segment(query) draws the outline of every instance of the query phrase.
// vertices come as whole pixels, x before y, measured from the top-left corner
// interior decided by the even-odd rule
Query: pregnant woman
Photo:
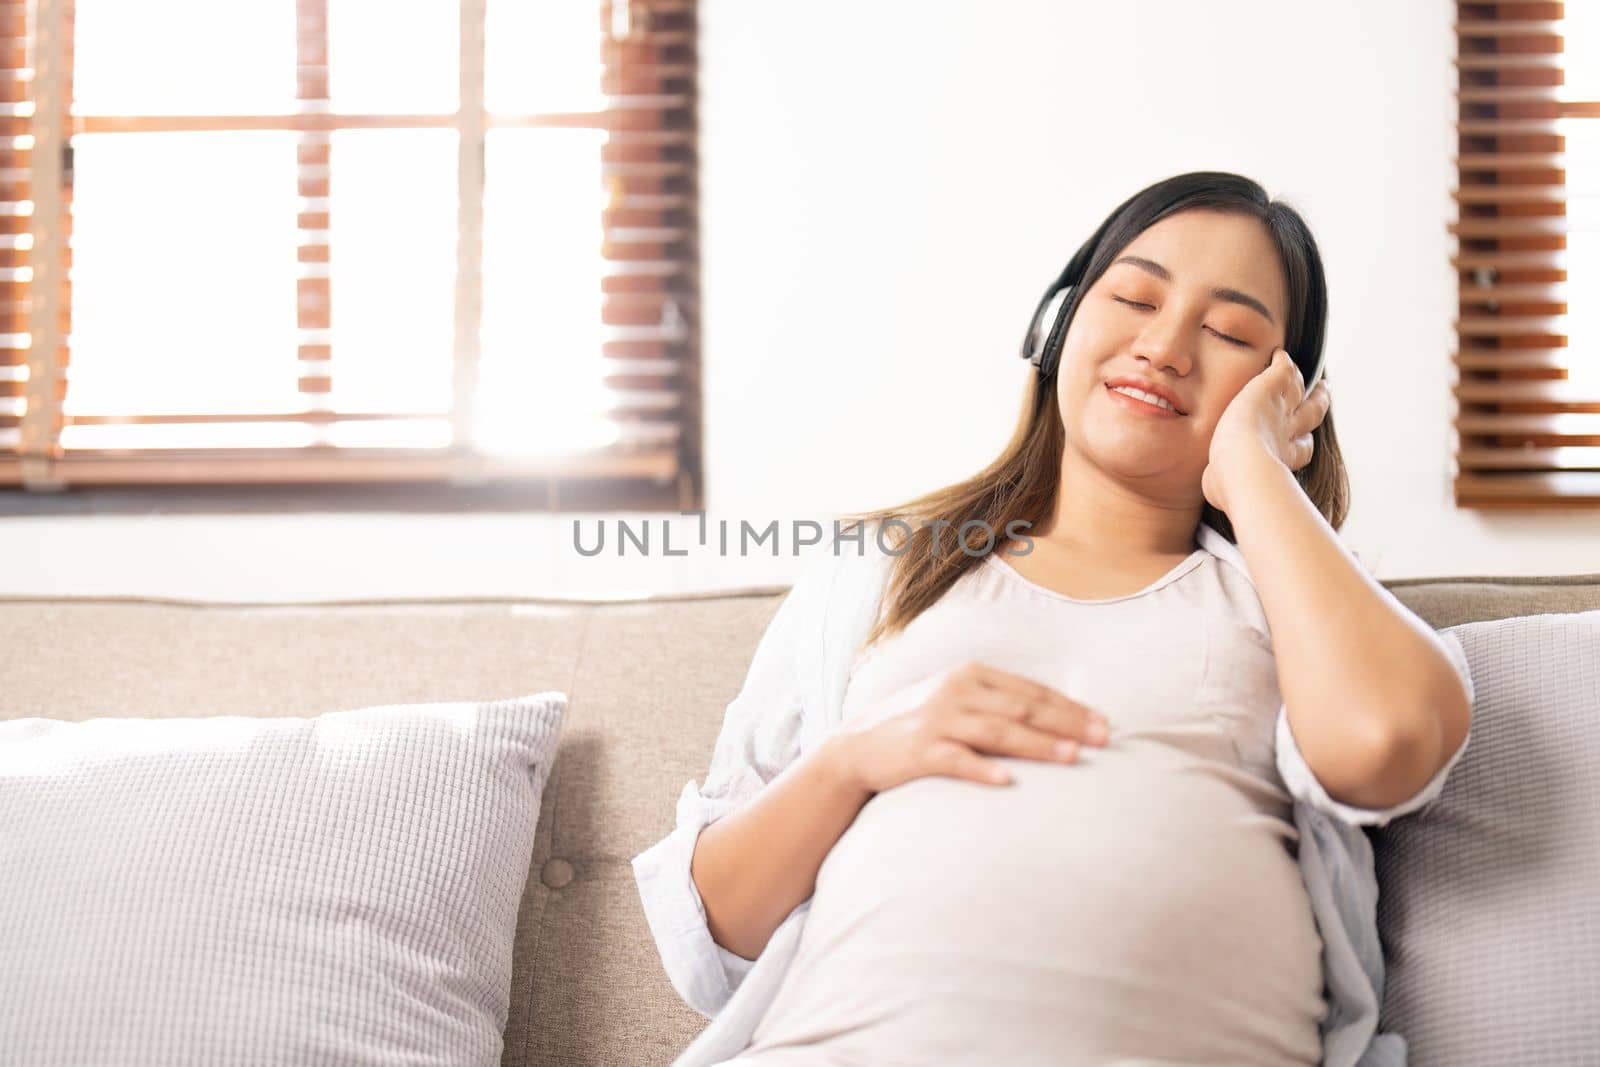
[[[759,645],[744,688],[729,708],[704,786],[686,786],[674,833],[633,860],[648,920],[674,988],[714,1023],[678,1061],[760,1067],[917,1064],[1404,1064],[1404,1044],[1374,1040],[1375,1002],[1359,977],[1349,899],[1363,879],[1344,852],[1301,854],[1299,804],[1354,825],[1388,822],[1435,797],[1469,738],[1471,690],[1463,656],[1371,579],[1337,539],[1348,495],[1323,381],[1307,394],[1304,375],[1320,365],[1327,303],[1320,255],[1302,218],[1241,176],[1201,171],[1154,184],[1116,208],[1047,293],[1024,350],[1034,365],[1019,426],[998,460],[967,481],[862,517],[792,589]]]

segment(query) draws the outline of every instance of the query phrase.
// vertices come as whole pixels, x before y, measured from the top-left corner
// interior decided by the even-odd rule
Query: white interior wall
[[[1457,510],[1450,499],[1454,273],[1449,269],[1453,136],[1452,4],[1445,0],[1323,2],[1131,0],[1112,5],[1015,0],[1002,4],[821,0],[802,9],[702,0],[703,335],[710,545],[693,545],[696,519],[673,520],[676,558],[659,554],[661,517],[651,519],[654,555],[584,558],[572,548],[572,520],[614,536],[616,516],[318,514],[273,516],[34,517],[0,520],[1,593],[173,595],[241,599],[629,593],[790,581],[804,560],[792,555],[791,523],[896,502],[967,475],[988,461],[1008,435],[1028,369],[1015,352],[1036,297],[1103,215],[1142,185],[1183,170],[1226,169],[1249,175],[1302,210],[1320,240],[1330,280],[1329,377],[1355,496],[1344,539],[1379,576],[1600,572],[1600,512],[1501,514]],[[781,523],[783,556],[720,554],[715,549],[717,522]]]

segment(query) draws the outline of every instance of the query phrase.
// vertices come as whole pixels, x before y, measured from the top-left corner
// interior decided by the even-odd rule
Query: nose
[[[1179,313],[1163,311],[1150,317],[1145,328],[1137,337],[1133,349],[1134,356],[1144,360],[1157,370],[1169,368],[1180,376],[1187,375],[1192,367],[1194,342]]]

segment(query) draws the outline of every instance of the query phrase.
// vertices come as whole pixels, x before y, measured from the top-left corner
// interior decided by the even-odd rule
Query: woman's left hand
[[[1270,364],[1239,391],[1220,417],[1212,437],[1207,467],[1202,476],[1202,492],[1210,504],[1226,514],[1229,483],[1248,477],[1250,470],[1265,462],[1277,462],[1294,472],[1309,463],[1313,453],[1312,432],[1324,419],[1332,402],[1324,380],[1307,397],[1302,375],[1285,350],[1277,348]]]

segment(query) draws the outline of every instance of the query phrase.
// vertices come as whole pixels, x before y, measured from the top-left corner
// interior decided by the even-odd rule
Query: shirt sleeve
[[[1415,796],[1393,807],[1378,809],[1357,807],[1334,800],[1310,769],[1295,740],[1286,715],[1286,705],[1280,705],[1276,726],[1276,760],[1278,769],[1290,793],[1294,798],[1344,822],[1354,825],[1384,826],[1393,820],[1422,808],[1438,796],[1449,774],[1465,752],[1471,739],[1471,728],[1460,746],[1435,775]],[[1466,653],[1458,636],[1449,630],[1439,631],[1452,663],[1465,686],[1470,702],[1476,698]]]
[[[838,566],[825,545],[822,557],[812,560],[788,593],[758,644],[742,688],[727,707],[704,782],[688,781],[677,799],[675,829],[631,861],[647,920],[669,980],[686,1003],[707,1017],[715,1017],[757,962],[740,957],[712,940],[702,899],[691,874],[691,858],[701,829],[747,804],[800,755],[800,729],[806,706],[802,668],[802,634],[819,625]]]

